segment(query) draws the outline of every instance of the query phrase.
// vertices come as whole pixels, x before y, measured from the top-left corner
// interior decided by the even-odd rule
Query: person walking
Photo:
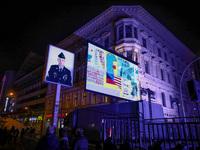
[[[116,150],[116,149],[115,145],[114,145],[111,137],[108,137],[105,141],[103,145],[103,150]]]
[[[1,140],[2,144],[1,142],[2,146],[4,146],[6,144],[8,136],[7,133],[7,128],[6,126],[3,130],[1,135],[0,136],[2,137],[0,137],[2,141]]]
[[[74,146],[73,150],[88,150],[88,141],[86,137],[84,136],[83,131],[84,133],[83,129],[79,128],[77,128],[75,133],[76,137],[76,142]]]
[[[23,140],[25,132],[24,128],[22,128],[20,135],[21,139],[20,137],[21,141],[22,144],[24,140]]]
[[[60,141],[60,150],[68,150],[69,146],[69,141],[67,135],[67,130],[65,128],[61,128],[59,131]]]
[[[60,145],[54,133],[54,127],[48,126],[46,130],[46,135],[43,136],[39,141],[36,147],[36,150],[60,150]]]
[[[19,134],[19,132],[18,128],[17,128],[14,133],[14,143],[15,145]]]
[[[9,133],[8,134],[8,144],[12,144],[12,140],[14,136],[15,129],[13,125]]]

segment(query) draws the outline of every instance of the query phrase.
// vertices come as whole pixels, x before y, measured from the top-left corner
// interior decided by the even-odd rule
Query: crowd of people
[[[26,129],[22,128],[21,133],[17,127],[16,129],[13,125],[12,127],[9,131],[6,126],[4,129],[0,129],[0,142],[1,146],[3,146],[7,144],[16,144],[18,142],[23,142],[24,136],[25,135],[33,135],[35,131],[35,129],[31,127],[32,128],[28,128],[28,126]]]
[[[65,128],[61,128],[59,131],[59,136],[60,140],[57,139],[55,134],[54,133],[54,128],[50,126],[48,126],[46,130],[46,135],[43,136],[39,141],[36,148],[38,150],[68,150],[69,148],[69,141],[67,135],[67,130]],[[79,128],[77,128],[75,134],[75,135],[72,140],[71,146],[71,150],[88,150],[88,141],[86,137],[84,136],[83,131],[84,133],[83,129]]]
[[[88,142],[87,138],[83,135],[84,132],[82,128],[77,128],[74,135],[70,141],[69,143],[69,141],[66,128],[61,128],[59,131],[59,139],[56,138],[54,127],[50,126],[49,125],[46,129],[46,133],[37,143],[36,150],[88,150]],[[22,129],[20,133],[19,130],[13,126],[12,126],[11,130],[7,130],[6,126],[4,129],[0,129],[0,144],[3,146],[7,144],[16,144],[18,138],[18,142],[20,142],[23,144],[25,134],[26,135],[32,138],[35,131],[35,129],[31,127],[31,128]],[[116,149],[125,150],[130,150],[134,149],[134,145],[131,142],[130,138],[125,139],[121,145],[117,147],[113,142],[111,137],[108,137],[102,144],[102,149],[105,150],[118,150]],[[161,146],[162,142],[155,140],[153,140],[151,145],[149,147],[148,145],[148,150],[162,150]],[[178,142],[178,144],[173,148],[171,149],[176,150],[182,150],[184,149],[186,145],[182,142]]]
[[[87,150],[88,148],[88,141],[86,137],[84,136],[83,131],[84,133],[83,129],[79,128],[77,128],[73,137],[70,143],[69,142],[67,135],[67,131],[65,128],[61,128],[59,131],[59,141],[56,136],[54,128],[50,126],[48,126],[46,130],[46,134],[37,142],[36,150],[70,150],[68,149],[75,150]],[[3,128],[5,129],[0,129],[0,142],[1,146],[20,143],[23,145],[25,138],[25,136],[34,138],[33,134],[34,134],[35,130],[33,127],[24,129],[23,127],[20,133],[19,129],[12,126],[11,130],[7,130],[7,127]]]

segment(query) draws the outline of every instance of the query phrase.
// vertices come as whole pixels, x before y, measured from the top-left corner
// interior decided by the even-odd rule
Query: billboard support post
[[[58,116],[59,106],[60,97],[61,85],[59,84],[57,84],[56,94],[55,105],[54,104],[55,108],[54,106],[53,117],[53,126],[55,130],[57,127]]]

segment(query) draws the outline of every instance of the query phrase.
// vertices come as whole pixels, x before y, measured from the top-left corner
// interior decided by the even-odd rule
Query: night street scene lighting
[[[67,138],[61,138],[62,132],[67,135],[70,150],[75,148],[72,142],[77,135],[85,137],[85,148],[101,150],[105,149],[108,143],[112,144],[116,149],[134,149],[139,148],[148,149],[158,147],[162,149],[171,149],[179,147],[187,149],[200,149],[200,58],[192,47],[187,47],[191,41],[183,40],[189,38],[189,27],[183,27],[191,22],[192,15],[183,18],[191,18],[186,23],[178,24],[178,16],[182,16],[181,7],[175,8],[177,16],[169,9],[168,16],[163,15],[167,7],[158,3],[154,6],[143,2],[130,4],[123,5],[109,2],[102,6],[97,3],[79,6],[57,2],[54,6],[44,5],[35,6],[33,15],[28,13],[33,9],[26,10],[23,15],[27,14],[26,18],[20,19],[23,16],[16,11],[12,16],[18,16],[19,21],[12,19],[15,24],[6,31],[14,32],[7,37],[8,32],[2,34],[4,39],[0,45],[5,50],[0,57],[2,61],[2,73],[0,100],[0,149],[35,149],[40,146],[40,140],[51,135],[55,140],[51,142],[52,146],[58,145],[58,140]],[[12,61],[8,63],[7,59],[8,55]],[[18,31],[18,25],[23,29]],[[29,45],[30,41],[35,44]],[[184,33],[184,38],[180,36]]]

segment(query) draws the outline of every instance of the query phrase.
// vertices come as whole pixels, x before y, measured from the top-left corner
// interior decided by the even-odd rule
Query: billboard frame
[[[68,88],[72,88],[73,86],[74,69],[75,61],[75,54],[72,52],[66,50],[62,48],[55,46],[51,44],[48,44],[46,51],[45,63],[44,66],[43,75],[42,82],[44,83],[57,85],[61,85]],[[47,81],[46,78],[46,76],[48,73],[47,69],[48,70],[47,66],[48,67],[49,58],[50,46],[52,46],[59,49],[63,51],[67,51],[65,52],[70,53],[74,55],[73,62],[73,69],[69,71],[71,71],[71,84],[72,84],[71,86],[66,84],[59,83],[51,81]]]
[[[123,59],[124,59],[138,66],[139,63],[135,62],[132,60],[124,56],[119,54],[113,50],[112,50],[101,45],[95,42],[90,40],[86,40],[84,43],[85,46],[86,44],[85,58],[86,56],[85,64],[86,62],[86,68],[84,74],[85,72],[85,79],[84,90],[85,92],[89,92],[102,95],[110,97],[115,99],[119,99],[127,101],[130,101],[137,102],[141,100],[141,96],[140,89],[137,89],[139,90],[138,94],[139,94],[140,99],[136,100],[132,100],[121,97],[119,97],[103,93],[87,89],[86,90],[87,79],[86,81],[87,77],[87,69],[88,65],[87,63],[88,47],[89,43],[90,43],[104,50],[114,54],[115,55],[122,58]],[[140,86],[138,87],[140,88]]]

